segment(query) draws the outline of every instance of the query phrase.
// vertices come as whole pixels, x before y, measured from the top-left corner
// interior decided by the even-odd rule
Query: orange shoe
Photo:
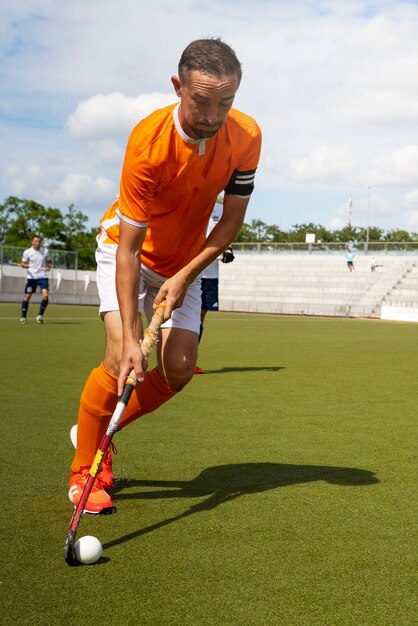
[[[95,481],[91,492],[84,509],[84,513],[95,514],[104,514],[113,512],[113,507],[111,498],[105,490],[99,473]],[[68,493],[70,501],[76,506],[78,504],[84,485],[89,474],[89,467],[82,467],[79,472],[71,472],[70,479],[70,488]]]
[[[105,490],[110,490],[112,486],[113,482],[112,461],[112,452],[117,453],[116,446],[111,442],[109,447],[106,453],[103,458],[101,468],[98,476],[100,479],[102,485]]]
[[[205,372],[204,370],[197,366],[195,368],[194,374],[204,374]]]
[[[103,488],[107,490],[111,489],[113,483],[112,462],[112,452],[116,454],[118,450],[112,441],[104,457],[103,458],[101,468],[98,477],[101,481]],[[75,449],[77,446],[77,431],[78,427],[76,423],[70,430],[70,438],[72,443]]]

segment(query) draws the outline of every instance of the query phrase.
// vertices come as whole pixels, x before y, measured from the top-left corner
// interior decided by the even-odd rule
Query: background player
[[[47,274],[50,270],[52,266],[52,260],[47,249],[41,246],[42,237],[34,235],[31,242],[32,246],[23,252],[22,260],[18,265],[28,269],[24,292],[24,296],[21,305],[21,316],[20,320],[21,324],[25,324],[30,300],[33,293],[35,293],[38,285],[41,291],[42,297],[38,314],[35,320],[39,323],[43,323],[43,315],[48,304],[49,292],[49,283]]]
[[[202,276],[202,282],[201,286],[202,292],[201,319],[199,338],[200,343],[204,328],[204,320],[208,311],[218,311],[219,306],[218,302],[219,298],[219,262],[228,263],[232,262],[235,258],[231,246],[223,252],[221,256],[204,269]],[[219,197],[215,205],[211,215],[207,230],[207,235],[211,234],[210,233],[222,217],[223,207],[223,198]],[[195,374],[203,374],[204,370],[196,365],[195,370]]]
[[[181,56],[177,75],[171,78],[179,102],[154,112],[135,127],[128,141],[122,173],[119,196],[102,218],[97,251],[97,279],[107,341],[104,361],[91,372],[81,396],[77,432],[77,446],[71,469],[69,497],[77,505],[92,461],[128,375],[133,370],[141,383],[134,392],[120,422],[120,429],[142,415],[152,412],[179,392],[193,376],[196,363],[201,309],[201,272],[229,246],[240,230],[252,191],[261,148],[261,134],[255,120],[231,107],[241,79],[241,66],[233,50],[219,39],[201,39],[190,43]],[[164,300],[167,304],[157,355],[157,367],[146,373],[147,364],[140,348],[142,326],[139,312],[143,307],[149,319],[153,307]],[[112,483],[111,457],[107,455],[86,506],[85,512],[98,513],[112,511],[112,502],[108,490]],[[206,229],[216,199],[223,190],[225,194],[222,218],[206,240]]]

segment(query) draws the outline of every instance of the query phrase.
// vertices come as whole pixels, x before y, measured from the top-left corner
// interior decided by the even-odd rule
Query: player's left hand
[[[234,255],[231,247],[229,247],[223,252],[221,261],[224,263],[229,263],[233,261],[235,257],[235,255]]]
[[[166,280],[161,287],[154,301],[154,309],[164,300],[166,300],[166,304],[164,316],[164,322],[171,318],[172,313],[176,308],[180,308],[182,305],[187,291],[188,285],[187,281],[178,273]]]

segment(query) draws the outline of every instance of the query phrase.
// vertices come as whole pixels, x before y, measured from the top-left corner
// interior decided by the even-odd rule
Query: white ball
[[[74,549],[75,555],[77,559],[80,563],[87,564],[93,564],[97,562],[100,558],[102,554],[103,550],[101,542],[96,537],[92,536],[84,536],[79,539],[75,542]]]

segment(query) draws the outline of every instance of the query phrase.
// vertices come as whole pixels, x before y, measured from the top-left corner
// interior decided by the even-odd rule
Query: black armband
[[[254,188],[254,184],[255,174],[256,170],[242,171],[234,170],[234,171],[225,189],[225,194],[229,195],[250,196]]]

